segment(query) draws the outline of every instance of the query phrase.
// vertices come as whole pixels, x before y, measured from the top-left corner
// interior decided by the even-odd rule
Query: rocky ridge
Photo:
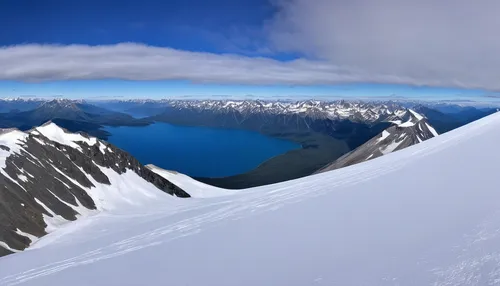
[[[105,211],[121,206],[132,205],[142,200],[147,201],[148,197],[163,195],[162,192],[179,197],[189,197],[188,193],[145,167],[132,156],[110,144],[85,134],[70,133],[50,121],[42,126],[25,132],[14,129],[1,129],[0,134],[0,256],[25,249],[38,238],[52,231],[68,221],[72,221],[91,212]]]

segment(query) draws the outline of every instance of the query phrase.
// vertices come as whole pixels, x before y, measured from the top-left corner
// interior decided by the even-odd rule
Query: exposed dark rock
[[[190,197],[187,193],[164,178],[154,173],[145,167],[132,156],[110,144],[98,140],[92,145],[82,142],[76,142],[80,148],[74,148],[51,140],[40,133],[34,131],[25,134],[22,141],[12,142],[8,146],[19,146],[16,150],[2,145],[1,152],[11,152],[5,160],[5,167],[0,169],[0,242],[6,243],[11,249],[22,250],[31,244],[30,239],[17,233],[18,229],[24,232],[40,237],[46,234],[46,225],[43,216],[53,216],[43,205],[47,207],[53,212],[69,221],[76,220],[78,213],[71,205],[76,207],[80,204],[89,210],[96,209],[96,204],[88,193],[86,189],[96,187],[91,179],[100,184],[110,184],[110,180],[101,170],[98,166],[112,169],[119,174],[132,171],[164,192],[180,197]],[[0,256],[11,252],[0,246]],[[18,132],[9,130],[2,132]],[[89,138],[84,133],[80,135]]]
[[[400,120],[394,122],[394,125],[388,128],[381,133],[354,150],[348,153],[320,169],[315,173],[319,173],[345,167],[370,160],[403,149],[434,137],[437,133],[432,126],[428,123],[426,118],[413,111],[409,111],[404,115],[405,123]]]

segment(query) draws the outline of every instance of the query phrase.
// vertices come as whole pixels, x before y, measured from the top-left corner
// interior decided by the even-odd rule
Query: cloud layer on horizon
[[[272,43],[277,50],[299,52],[341,66],[347,66],[354,70],[360,70],[369,75],[396,75],[402,78],[411,79],[414,83],[421,84],[479,88],[499,90],[500,58],[500,39],[496,30],[500,25],[498,14],[500,10],[500,0],[479,0],[475,1],[463,0],[320,0],[274,0],[281,9],[268,28]]]
[[[277,84],[292,85],[311,85],[349,83],[383,83],[500,90],[500,81],[496,78],[500,71],[500,38],[496,36],[495,29],[500,26],[500,18],[496,15],[500,8],[500,2],[496,0],[445,0],[441,1],[427,0],[273,0],[280,9],[274,18],[263,27],[268,36],[269,50],[302,53],[304,58],[285,62],[263,57],[249,57],[240,55],[194,52],[130,43],[103,46],[71,45],[67,46],[34,44],[0,47],[0,80],[11,80],[31,82],[66,80],[121,79],[130,80],[185,80],[201,83],[217,83],[261,85]]]

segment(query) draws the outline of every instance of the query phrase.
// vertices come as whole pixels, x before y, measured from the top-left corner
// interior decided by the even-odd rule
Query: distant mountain
[[[320,169],[317,173],[328,171],[341,168],[373,159],[408,147],[419,143],[439,135],[438,132],[430,125],[425,117],[410,109],[401,115],[400,119],[396,119],[392,121],[393,125],[359,147],[336,160],[336,161]]]
[[[33,109],[37,107],[44,102],[46,101],[42,99],[32,98],[0,98],[0,113],[19,112],[25,111]]]
[[[142,117],[153,116],[162,113],[169,105],[170,100],[162,99],[155,100],[151,99],[132,99],[128,100],[109,100],[93,101],[89,103],[106,109],[120,112],[128,114],[133,116]]]
[[[253,100],[189,100],[167,99],[151,100],[153,99],[137,99],[135,100],[121,100],[94,102],[94,104],[105,108],[127,113],[140,113],[144,115],[156,115],[162,112],[169,113],[172,109],[181,110],[191,109],[194,110],[209,110],[222,113],[238,112],[243,114],[258,113],[271,115],[288,114],[299,114],[303,116],[310,116],[316,118],[325,118],[337,120],[349,120],[357,122],[380,121],[388,114],[392,113],[394,110],[403,108],[400,104],[392,103],[382,104],[359,101],[325,101],[309,100],[299,101]]]
[[[171,100],[168,105],[173,109],[189,109],[201,111],[205,110],[209,110],[215,113],[233,113],[237,112],[243,115],[253,114],[276,115],[297,115],[314,119],[348,120],[352,122],[371,123],[381,122],[387,117],[403,109],[400,105],[389,105],[358,101],[335,101],[331,102],[325,101],[308,100],[295,102],[281,101],[275,101],[245,100],[241,101],[225,100]]]
[[[150,117],[151,120],[181,125],[196,126],[202,126],[251,130],[274,136],[285,133],[296,132],[315,132],[327,135],[347,142],[350,148],[355,148],[391,125],[384,121],[390,116],[406,110],[397,106],[378,105],[369,103],[340,101],[336,102],[304,101],[298,102],[234,101],[218,100],[192,101],[172,100],[163,113]]]
[[[24,112],[18,113],[12,116],[18,118],[23,118],[28,121],[32,121],[36,125],[37,122],[51,120],[55,118],[70,120],[89,122],[98,124],[115,125],[115,124],[140,125],[144,124],[145,120],[138,120],[127,114],[119,112],[112,111],[83,102],[61,99],[63,100],[54,100],[43,103],[38,108]]]
[[[129,100],[116,100],[96,102],[99,106],[137,116],[152,116],[157,120],[179,124],[198,125],[201,119],[185,120],[181,114],[179,119],[170,118],[178,111],[187,112],[223,114],[234,115],[235,119],[241,121],[256,121],[245,118],[253,114],[266,117],[273,116],[281,116],[280,121],[287,123],[298,119],[294,117],[304,118],[316,120],[340,121],[345,120],[351,122],[371,125],[382,122],[387,121],[387,117],[410,108],[426,116],[428,120],[441,134],[496,112],[497,108],[489,107],[479,107],[473,106],[474,102],[469,102],[460,104],[453,101],[427,101],[403,99],[399,100],[377,101],[346,100],[328,101],[307,100],[301,101],[279,100],[209,100],[147,99],[131,99]],[[242,128],[258,130],[256,126],[248,126],[252,124],[259,125],[263,122],[240,124],[225,122],[223,116],[208,118],[206,114],[198,114],[194,117],[203,117],[206,125],[218,125],[229,128]],[[263,124],[262,129],[269,125],[276,125],[274,122]],[[316,129],[326,129],[319,126],[312,126]],[[221,121],[217,124],[210,123],[211,121]],[[287,121],[287,117],[292,119]]]
[[[0,131],[0,256],[26,248],[38,238],[58,228],[65,223],[96,212],[107,211],[119,206],[131,207],[142,202],[146,203],[162,195],[161,191],[180,197],[189,197],[188,193],[146,168],[130,155],[108,143],[83,134],[71,133],[50,122],[25,133],[16,129],[4,129]]]
[[[0,114],[0,127],[15,127],[24,130],[40,125],[47,121],[51,120],[71,131],[83,131],[102,138],[106,138],[107,133],[99,129],[104,125],[117,126],[140,126],[150,124],[151,121],[143,119],[136,119],[128,114],[112,111],[86,103],[83,101],[76,101],[64,99],[57,99],[41,103],[36,109],[21,112]]]
[[[459,127],[494,113],[498,110],[495,108],[477,108],[470,106],[463,107],[457,108],[456,106],[452,107],[448,110],[444,108],[437,109],[431,108],[427,106],[422,105],[418,105],[413,108],[414,110],[424,115],[432,126],[434,126],[439,133],[445,133]],[[441,110],[447,110],[445,111],[439,111]]]

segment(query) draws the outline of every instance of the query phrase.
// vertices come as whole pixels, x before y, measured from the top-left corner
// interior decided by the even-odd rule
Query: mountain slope
[[[15,129],[0,130],[0,247],[0,255],[24,249],[40,237],[55,230],[62,224],[93,212],[111,211],[117,208],[130,207],[136,204],[146,203],[151,200],[162,196],[161,190],[166,193],[187,198],[187,193],[143,166],[130,155],[107,143],[85,135],[69,133],[53,123],[48,123],[26,133]]]
[[[177,205],[144,207],[133,216],[95,216],[85,224],[69,229],[55,239],[50,235],[35,244],[48,242],[47,246],[0,258],[0,285],[243,285],[485,285],[497,285],[499,276],[500,212],[497,167],[500,157],[497,146],[500,142],[500,114],[496,114],[397,152],[357,165],[288,182],[245,190],[213,198],[181,200]],[[190,180],[185,176],[177,180]]]
[[[401,114],[401,119],[397,119],[393,121],[394,125],[388,128],[373,138],[354,150],[341,157],[334,162],[320,169],[317,173],[328,171],[367,161],[408,147],[419,143],[434,137],[438,135],[437,131],[431,126],[423,116],[409,108],[408,112]],[[406,121],[402,122],[403,117]]]

